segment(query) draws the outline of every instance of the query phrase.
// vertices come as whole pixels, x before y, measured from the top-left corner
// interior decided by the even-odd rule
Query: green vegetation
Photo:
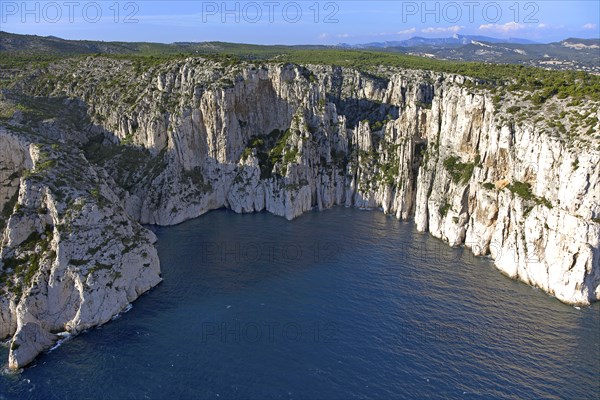
[[[39,271],[41,262],[45,259],[55,257],[54,252],[48,252],[48,248],[53,236],[53,227],[47,226],[44,232],[40,233],[36,231],[32,232],[29,236],[19,247],[21,252],[15,257],[3,259],[4,268],[0,273],[0,287],[15,295],[17,299],[19,298],[25,288],[29,288],[32,285],[35,274]]]
[[[347,155],[346,152],[342,151],[337,151],[333,149],[332,148],[330,153],[333,164],[340,170],[345,171],[349,160]]]
[[[600,95],[599,85],[600,78],[581,72],[550,71],[538,68],[512,64],[492,64],[473,62],[445,61],[382,51],[368,51],[333,49],[322,46],[269,46],[216,42],[167,44],[140,42],[100,42],[80,40],[67,41],[62,39],[33,36],[16,35],[0,31],[0,36],[5,42],[5,56],[0,62],[2,68],[40,68],[65,57],[109,56],[116,59],[126,59],[133,60],[136,73],[140,74],[146,69],[171,60],[179,60],[192,56],[200,56],[234,64],[240,61],[264,61],[287,62],[301,64],[322,64],[353,67],[360,69],[370,69],[374,67],[386,66],[454,73],[470,76],[483,82],[476,82],[477,85],[513,85],[517,88],[533,93],[541,89],[545,89],[531,97],[535,102],[542,102],[552,96],[581,98],[591,96],[597,99]],[[306,77],[311,83],[317,79],[309,72]]]
[[[561,98],[571,97],[575,99],[590,98],[594,100],[600,100],[600,76],[578,71],[552,71],[539,68],[508,64],[491,64],[472,62],[460,62],[430,59],[407,55],[368,51],[340,50],[298,50],[289,52],[278,59],[300,64],[323,64],[353,67],[362,70],[368,70],[378,66],[385,66],[453,73],[464,75],[480,80],[476,85],[484,87],[503,87],[510,91],[519,90],[539,94],[532,100],[541,103],[555,95]]]
[[[385,124],[381,121],[376,121],[376,122],[370,125],[370,130],[373,132],[381,130],[383,128],[383,124]]]
[[[90,56],[132,61],[135,73],[139,75],[150,68],[172,61],[181,61],[189,57],[201,57],[220,62],[225,66],[237,64],[242,61],[258,63],[274,62],[278,63],[313,64],[331,65],[356,68],[377,78],[381,67],[393,67],[459,74],[474,78],[474,81],[467,81],[466,86],[501,89],[494,99],[495,104],[500,103],[502,90],[528,92],[534,104],[541,104],[551,97],[600,100],[600,76],[578,71],[557,71],[512,64],[494,64],[475,62],[448,61],[387,52],[333,49],[319,46],[265,46],[216,42],[177,44],[108,42],[66,41],[56,40],[39,47],[33,55],[31,50],[4,52],[7,56],[0,59],[0,70],[45,68],[50,64],[64,58],[82,59]],[[305,78],[312,82],[317,80],[310,71]],[[419,105],[428,108],[428,103]]]
[[[445,198],[444,200],[440,205],[438,211],[441,216],[444,217],[446,216],[451,207],[451,204],[447,202],[447,201]]]
[[[525,200],[534,200],[535,197],[532,192],[530,183],[524,183],[519,181],[515,181],[507,186],[508,190],[517,195]]]
[[[387,159],[381,161],[379,166],[380,170],[379,181],[385,185],[391,186],[395,183],[399,173],[400,165],[400,161],[398,155],[398,149],[399,145],[388,145],[384,146],[383,153],[387,155]]]
[[[196,167],[189,171],[183,171],[183,178],[188,179],[193,183],[193,185],[199,189],[201,193],[210,193],[213,189],[211,184],[209,180],[205,180],[204,176],[200,167]]]
[[[112,268],[112,266],[108,264],[104,264],[99,262],[96,262],[94,266],[88,269],[87,274],[90,275],[95,273],[101,270],[111,270]]]
[[[381,171],[382,183],[383,183],[389,186],[393,185],[397,177],[399,168],[399,162],[397,158],[395,158],[391,161],[385,163],[381,165]]]
[[[117,183],[127,190],[129,190],[143,179],[154,179],[166,168],[165,151],[153,157],[148,150],[139,147],[127,145],[118,145],[105,143],[103,137],[99,136],[90,140],[83,148],[85,156],[92,164],[100,165],[108,170]]]
[[[0,67],[3,69],[8,69],[23,70],[29,68],[44,68],[52,63],[65,58],[65,55],[40,53],[34,54],[29,54],[26,52],[8,52],[6,53],[2,52],[7,55],[0,60]]]
[[[90,260],[84,260],[74,259],[70,259],[69,262],[69,264],[77,267],[78,266],[82,266],[87,264]]]
[[[93,257],[101,248],[101,246],[97,246],[99,247],[89,248],[86,253]]]
[[[65,97],[36,97],[26,95],[19,91],[12,91],[3,98],[0,95],[0,121],[10,119],[17,110],[21,112],[26,126],[33,127],[45,120],[54,119],[59,120],[61,125],[72,128],[81,129],[90,122],[83,107]]]
[[[472,175],[473,171],[475,167],[475,163],[464,163],[460,162],[458,156],[451,156],[444,160],[443,165],[449,174],[452,180],[456,184],[463,184],[467,183],[470,179]]]
[[[577,170],[579,167],[579,160],[577,159],[575,159],[572,163],[571,165],[573,170]]]
[[[14,210],[18,200],[18,189],[11,198],[5,203],[0,216],[0,232],[2,232],[7,223],[7,222]]]
[[[546,207],[551,209],[553,207],[550,201],[544,197],[539,197],[533,194],[530,184],[518,181],[516,181],[506,187],[511,193],[518,196],[527,201],[535,202],[538,205],[542,205]]]
[[[274,166],[278,162],[282,160],[282,157],[285,150],[287,141],[291,135],[291,130],[289,129],[282,133],[280,132],[277,136],[277,140],[274,147],[271,150],[269,156],[270,161]]]
[[[369,121],[371,120],[366,119],[361,122],[370,124],[370,130],[373,132],[379,131],[383,129],[386,124],[394,119],[393,115],[388,114],[383,120]],[[429,108],[431,108],[431,104],[429,104]]]
[[[90,192],[91,196],[97,201],[99,200],[101,195],[100,190],[97,186],[96,188],[91,189]]]
[[[285,165],[295,162],[298,154],[299,152],[297,148],[293,148],[286,152],[283,158],[283,161]]]
[[[129,145],[133,144],[133,135],[132,133],[128,133],[121,141],[120,144],[123,145]]]
[[[417,107],[427,109],[431,109],[432,107],[432,103],[427,103],[419,101],[417,101],[416,104]]]
[[[290,129],[283,131],[276,129],[264,136],[255,136],[250,139],[248,144],[242,155],[242,159],[248,158],[255,150],[261,171],[261,179],[268,179],[273,177],[273,169],[279,162],[281,165],[280,175],[285,175],[288,164],[295,162],[298,152],[298,148],[287,148],[287,142],[293,132]]]

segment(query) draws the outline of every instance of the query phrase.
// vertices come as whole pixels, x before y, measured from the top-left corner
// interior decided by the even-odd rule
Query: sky
[[[86,1],[73,0],[41,1],[20,1],[0,0],[0,30],[14,33],[58,36],[67,39],[82,39],[112,41],[185,42],[218,41],[263,44],[313,44],[330,45],[342,43],[352,44],[402,40],[416,36],[427,37],[449,37],[455,34],[492,36],[498,38],[522,38],[544,43],[559,41],[569,37],[600,38],[600,1],[515,1],[474,1],[357,1],[350,0],[328,1],[283,1],[279,0],[251,1],[162,1],[154,0],[134,1],[104,0]]]

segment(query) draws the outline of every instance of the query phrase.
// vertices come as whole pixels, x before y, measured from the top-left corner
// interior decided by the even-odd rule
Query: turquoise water
[[[0,375],[0,399],[148,399],[179,398],[242,399],[469,398],[597,398],[600,394],[600,303],[580,310],[563,304],[540,291],[504,277],[485,259],[473,257],[467,250],[449,248],[440,241],[415,231],[414,226],[375,212],[340,208],[310,213],[292,222],[265,213],[242,215],[220,210],[172,228],[155,228],[165,282],[136,301],[132,310],[109,324],[80,335],[40,358],[20,375]],[[0,357],[7,359],[4,347]]]

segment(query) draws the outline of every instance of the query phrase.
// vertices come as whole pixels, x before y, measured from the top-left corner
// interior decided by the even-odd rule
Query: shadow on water
[[[0,377],[0,397],[13,398],[217,398],[405,398],[409,397],[454,398],[594,398],[600,393],[600,317],[598,304],[579,310],[563,304],[536,289],[504,277],[487,259],[475,257],[467,250],[453,248],[381,213],[340,208],[307,214],[292,223],[265,213],[238,215],[223,209],[174,227],[155,229],[165,282],[136,301],[133,309],[113,322],[71,340],[50,354],[43,355],[18,377]]]

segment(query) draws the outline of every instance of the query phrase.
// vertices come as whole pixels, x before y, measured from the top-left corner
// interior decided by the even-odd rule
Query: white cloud
[[[526,27],[524,24],[520,24],[513,21],[503,24],[496,24],[492,23],[488,24],[483,24],[479,26],[479,30],[485,30],[505,33],[508,32],[520,30],[524,29]],[[543,23],[539,25],[544,25]]]
[[[405,35],[412,34],[416,32],[416,27],[415,29],[414,27],[409,29],[398,31],[397,34],[400,35]]]
[[[464,28],[464,26],[460,26],[454,25],[456,26],[442,27],[430,27],[422,29],[421,32],[426,33],[446,33],[450,32],[455,33],[459,31]]]
[[[597,26],[596,24],[588,23],[584,25],[583,24],[582,28],[588,30],[594,30],[598,27]]]
[[[319,35],[319,39],[327,39],[329,36],[330,35],[326,33],[322,33]]]
[[[346,33],[342,33],[344,34],[338,34],[337,37],[340,38],[346,38],[350,37],[350,34]]]
[[[548,25],[543,23],[539,23],[537,26],[537,28],[542,29],[548,28],[549,27]]]

